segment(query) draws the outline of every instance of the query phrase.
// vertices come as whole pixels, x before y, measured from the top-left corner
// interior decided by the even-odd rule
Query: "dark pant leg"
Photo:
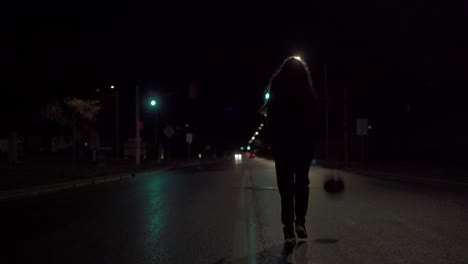
[[[311,158],[301,157],[296,160],[294,165],[295,179],[295,206],[296,224],[304,224],[307,211],[308,207],[309,195],[309,183],[308,173],[310,168]]]
[[[277,179],[277,183],[281,198],[281,216],[282,222],[285,227],[292,227],[294,220],[294,165],[292,160],[276,155],[275,160],[276,175]]]

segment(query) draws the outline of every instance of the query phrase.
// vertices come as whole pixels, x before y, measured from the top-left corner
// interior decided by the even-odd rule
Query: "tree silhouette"
[[[101,108],[100,101],[98,100],[86,100],[73,98],[64,100],[63,103],[53,103],[48,105],[45,112],[45,118],[49,120],[54,121],[64,126],[72,129],[72,149],[73,161],[75,161],[76,138],[76,134],[77,126],[81,123],[95,121],[98,114]]]

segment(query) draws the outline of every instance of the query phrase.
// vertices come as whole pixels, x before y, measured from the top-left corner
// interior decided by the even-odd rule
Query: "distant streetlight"
[[[259,125],[262,127],[265,125],[262,123]]]
[[[120,145],[119,122],[119,91],[117,90],[116,89],[113,93],[115,97],[116,116],[115,116],[116,142],[116,158],[119,159],[120,149]],[[116,88],[114,85],[110,85],[110,89],[113,90]],[[100,93],[101,91],[101,89],[97,88],[95,92]]]
[[[294,59],[301,61],[302,61],[301,57],[299,56],[294,56]]]
[[[258,130],[256,133],[255,131],[255,135],[258,135],[259,134]]]
[[[255,137],[254,136],[250,139],[255,140]]]

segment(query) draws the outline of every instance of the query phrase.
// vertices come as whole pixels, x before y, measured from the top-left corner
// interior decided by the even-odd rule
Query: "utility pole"
[[[172,161],[172,152],[171,141],[171,137],[169,137],[167,138],[168,142],[168,160],[171,161]]]
[[[155,113],[155,147],[156,155],[156,159],[158,163],[161,161],[160,156],[159,149],[158,132],[158,120],[157,113]]]
[[[328,88],[328,82],[327,77],[328,79],[327,72],[327,64],[325,64],[324,67],[324,76],[325,96],[326,101],[325,118],[325,160],[328,161],[329,159],[329,113],[329,107]]]
[[[136,117],[136,128],[135,141],[136,149],[135,153],[136,157],[136,165],[139,166],[140,164],[140,125],[139,106],[139,88],[140,87],[136,86],[136,94],[135,103],[136,107],[135,111]]]
[[[364,136],[368,135],[368,119],[366,118],[358,118],[356,123],[357,131],[357,135],[361,137],[360,139],[361,147],[361,161],[364,161],[365,159],[364,144]]]
[[[365,160],[365,156],[364,141],[364,135],[361,135],[361,160],[362,162]]]
[[[119,94],[117,90],[116,93],[116,156],[117,160],[119,159],[120,155],[120,145],[119,126]]]
[[[187,157],[189,161],[191,157],[191,143],[188,143],[187,146]]]
[[[347,88],[345,85],[344,90],[344,155],[345,165],[347,165],[348,161],[348,119],[348,115],[347,96]]]

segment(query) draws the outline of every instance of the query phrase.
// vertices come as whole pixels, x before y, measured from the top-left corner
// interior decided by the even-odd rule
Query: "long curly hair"
[[[318,98],[314,88],[309,68],[305,61],[297,57],[292,56],[285,59],[277,70],[273,74],[268,83],[265,93],[269,93],[270,97],[259,111],[262,114],[266,115],[268,108],[275,108],[279,107],[284,108],[288,107],[292,110],[296,108],[301,108],[306,105],[313,104]]]

